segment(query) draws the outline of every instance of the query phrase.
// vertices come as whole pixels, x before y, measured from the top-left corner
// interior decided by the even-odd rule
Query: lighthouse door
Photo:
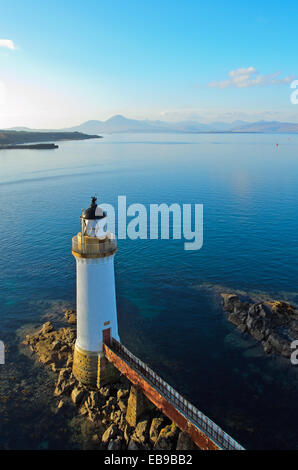
[[[103,330],[103,343],[107,345],[108,346],[112,345],[111,344],[111,328],[110,328]]]

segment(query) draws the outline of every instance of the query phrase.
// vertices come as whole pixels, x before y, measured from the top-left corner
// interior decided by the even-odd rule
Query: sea
[[[71,240],[80,230],[80,210],[89,206],[91,196],[97,195],[99,201],[117,206],[118,196],[126,196],[128,205],[137,203],[149,208],[149,204],[202,204],[204,208],[204,243],[199,251],[185,251],[183,240],[119,239],[115,263],[118,321],[121,341],[191,402],[247,449],[298,449],[298,403],[297,399],[298,369],[288,359],[266,355],[259,343],[238,331],[228,320],[222,308],[220,292],[234,293],[266,299],[285,300],[298,305],[298,265],[297,261],[298,223],[297,211],[298,191],[298,135],[232,134],[112,134],[99,139],[60,142],[57,150],[0,150],[0,338],[6,345],[6,364],[0,366],[0,449],[68,449],[89,448],[93,430],[86,420],[71,413],[57,412],[57,399],[53,397],[54,378],[45,366],[39,364],[22,344],[25,334],[50,319],[58,325],[63,319],[63,308],[75,308],[76,296],[75,261],[71,253]]]

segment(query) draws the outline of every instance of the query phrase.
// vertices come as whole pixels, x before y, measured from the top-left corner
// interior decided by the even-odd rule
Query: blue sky
[[[274,119],[298,121],[298,108],[290,102],[290,82],[298,77],[297,44],[298,0],[281,1],[255,0],[240,2],[233,0],[214,0],[210,2],[195,0],[83,0],[0,0],[0,128],[21,125],[45,128],[73,125],[89,119],[105,119],[116,113],[135,118],[174,120],[194,119],[203,122],[221,120],[230,122],[237,118],[245,120]]]

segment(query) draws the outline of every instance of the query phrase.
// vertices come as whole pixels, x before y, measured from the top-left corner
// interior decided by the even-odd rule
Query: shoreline
[[[15,149],[30,149],[45,150],[56,149],[60,147],[58,145],[53,143],[47,144],[38,143],[36,144],[18,144],[4,145],[0,145],[0,150]]]
[[[93,424],[95,433],[91,439],[96,449],[117,450],[198,450],[187,434],[182,431],[156,408],[152,405],[137,421],[135,426],[131,426],[126,420],[126,415],[130,394],[134,392],[130,383],[123,375],[116,383],[93,390],[88,389],[75,378],[72,372],[73,358],[73,353],[76,335],[76,314],[74,310],[65,310],[65,318],[70,326],[55,329],[50,321],[45,322],[39,331],[26,336],[22,344],[28,347],[39,361],[54,372],[56,377],[53,387],[53,394],[57,401],[57,412],[70,406],[75,406],[74,415],[78,414]]]
[[[49,144],[49,142],[54,141],[71,141],[82,140],[99,139],[104,138],[99,135],[87,134],[80,132],[75,132],[49,131],[45,132],[39,131],[25,131],[3,130],[0,129],[0,148],[6,147],[11,148],[11,146],[16,146],[16,148],[21,148],[20,145],[24,145],[24,146],[44,143],[44,145],[56,145],[54,144]]]

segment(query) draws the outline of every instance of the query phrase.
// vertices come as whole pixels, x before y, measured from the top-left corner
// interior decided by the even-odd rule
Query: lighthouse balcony
[[[73,237],[72,242],[72,252],[74,256],[84,258],[98,258],[110,256],[116,253],[117,249],[117,243],[115,235],[111,233],[107,233],[106,237],[102,238],[99,238],[87,236],[82,237],[81,232],[77,236]]]

